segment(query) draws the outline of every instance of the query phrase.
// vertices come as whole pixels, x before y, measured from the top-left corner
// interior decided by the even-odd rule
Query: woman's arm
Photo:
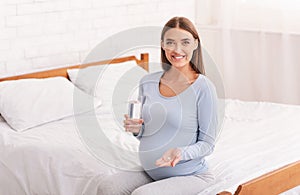
[[[218,125],[218,115],[217,100],[217,96],[215,88],[213,84],[208,80],[204,80],[206,81],[201,89],[197,102],[198,114],[198,135],[196,143],[185,147],[180,147],[181,153],[181,160],[187,160],[204,157],[212,153],[214,149],[216,139],[219,132]]]

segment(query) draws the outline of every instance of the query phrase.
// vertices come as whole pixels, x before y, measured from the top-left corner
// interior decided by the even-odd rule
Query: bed
[[[92,195],[97,193],[98,184],[108,175],[116,173],[122,167],[133,169],[141,169],[137,155],[123,156],[108,145],[101,137],[107,137],[111,143],[136,155],[139,141],[129,133],[124,132],[121,123],[123,116],[119,114],[126,112],[126,101],[111,98],[115,88],[127,86],[131,89],[142,75],[148,74],[148,54],[141,54],[140,60],[133,56],[124,57],[108,60],[35,73],[4,78],[0,78],[0,138],[0,194],[67,194],[87,194]],[[267,102],[248,102],[229,99],[225,99],[225,116],[222,130],[216,146],[215,152],[207,159],[216,176],[216,182],[199,194],[241,195],[252,194],[277,194],[282,193],[290,195],[300,194],[300,188],[295,186],[300,185],[300,132],[300,106],[279,104]],[[34,78],[48,78],[61,77],[68,78],[75,86],[84,87],[75,79],[78,74],[78,68],[98,67],[102,65],[111,67],[111,71],[103,75],[101,87],[105,87],[101,93],[96,95],[94,90],[86,91],[90,96],[86,97],[82,93],[82,97],[90,99],[92,95],[99,97],[94,102],[101,100],[93,105],[93,109],[84,107],[82,112],[69,111],[68,99],[63,97],[70,95],[72,87],[64,80],[58,79],[52,84],[47,83],[49,89],[45,94],[51,96],[50,87],[59,87],[65,86],[68,90],[62,90],[57,102],[62,103],[59,107],[59,116],[53,110],[57,109],[53,103],[42,101],[43,105],[38,108],[39,101],[28,99],[36,92],[32,90],[24,94],[23,90],[27,85],[16,86],[22,89],[14,96],[2,95],[17,89],[16,87],[3,92],[4,81],[28,80],[33,83],[38,82]],[[85,137],[97,143],[101,151],[95,151],[86,145],[76,123],[76,117],[81,117],[88,120],[96,116],[103,132],[99,137]],[[131,71],[136,77],[130,82],[125,81],[129,79],[122,73]],[[22,120],[15,122],[14,117],[10,113],[12,109]],[[88,123],[83,128],[87,131],[91,128]],[[10,105],[7,101],[17,101]],[[52,115],[45,119],[42,115]],[[52,100],[56,98],[54,90]],[[37,112],[30,116],[32,110]],[[137,94],[131,91],[132,96]]]

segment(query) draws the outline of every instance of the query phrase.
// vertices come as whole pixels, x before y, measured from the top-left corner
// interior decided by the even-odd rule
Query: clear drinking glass
[[[142,110],[142,106],[144,102],[145,98],[144,96],[139,96],[138,99],[132,100],[131,99],[128,103],[128,115],[130,119],[139,119],[141,118]]]

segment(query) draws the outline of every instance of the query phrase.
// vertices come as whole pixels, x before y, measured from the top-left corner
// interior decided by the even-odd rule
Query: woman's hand
[[[126,133],[127,132],[131,132],[137,134],[138,134],[141,128],[143,121],[143,119],[130,119],[128,115],[127,114],[123,115],[125,116],[124,125]]]
[[[171,149],[170,149],[166,152],[164,154],[161,158],[157,160],[155,164],[160,167],[170,166],[174,167],[181,159],[181,150],[177,148],[173,148]]]

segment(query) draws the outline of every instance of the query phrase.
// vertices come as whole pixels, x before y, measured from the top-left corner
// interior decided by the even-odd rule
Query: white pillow
[[[17,131],[21,131],[46,123],[77,114],[89,111],[100,105],[101,101],[83,92],[77,88],[69,81],[63,77],[52,77],[54,78],[38,79],[24,79],[12,81],[6,81],[0,82],[0,112],[2,116],[11,127]]]
[[[91,95],[99,97],[104,101],[108,101],[112,99],[113,95],[121,96],[130,99],[135,98],[138,93],[138,85],[140,80],[143,76],[147,74],[147,71],[137,65],[135,61],[124,62],[115,64],[92,66],[86,68],[80,69],[71,69],[67,70],[70,79],[77,87]]]
[[[138,99],[138,93],[139,83],[141,78],[149,72],[137,65],[135,61],[124,62],[115,64],[94,66],[89,67],[81,69],[68,69],[68,75],[70,79],[76,86],[89,94],[100,98],[103,104],[102,111],[108,114],[113,114],[114,119],[117,121],[120,127],[123,127],[124,114],[128,112],[127,110],[128,106],[128,100],[134,99]]]

